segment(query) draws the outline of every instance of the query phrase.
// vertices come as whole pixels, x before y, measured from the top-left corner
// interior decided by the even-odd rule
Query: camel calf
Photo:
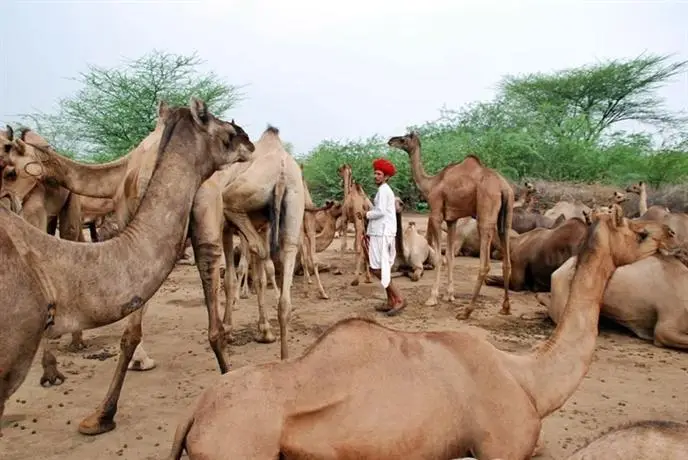
[[[424,263],[429,260],[432,267],[436,266],[438,262],[435,251],[423,235],[422,237],[418,232],[414,221],[409,221],[403,233],[403,259],[410,267],[412,271],[409,276],[412,281],[418,281],[422,276],[424,268]]]

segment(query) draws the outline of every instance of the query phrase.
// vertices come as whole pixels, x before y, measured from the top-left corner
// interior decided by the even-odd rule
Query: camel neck
[[[643,185],[640,190],[639,199],[639,209],[640,215],[642,215],[646,213],[648,208],[647,203],[647,193],[645,185]]]
[[[544,417],[561,407],[576,390],[589,368],[594,352],[598,329],[600,306],[607,283],[615,269],[611,256],[606,249],[598,247],[592,252],[582,255],[571,283],[570,293],[563,316],[551,337],[539,346],[528,358],[532,359],[528,367],[525,385],[529,390],[540,416]]]
[[[427,200],[432,188],[433,177],[427,175],[422,164],[421,157],[420,147],[415,147],[409,151],[412,169],[412,174],[414,181],[426,200]]]

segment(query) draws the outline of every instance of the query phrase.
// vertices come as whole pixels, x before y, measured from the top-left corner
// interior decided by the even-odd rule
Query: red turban
[[[395,167],[390,161],[383,158],[379,158],[373,161],[373,169],[381,171],[385,175],[390,177],[394,175],[396,171]]]

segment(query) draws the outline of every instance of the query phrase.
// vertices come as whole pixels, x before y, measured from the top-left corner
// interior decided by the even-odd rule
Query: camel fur
[[[625,327],[642,339],[654,342],[656,346],[688,350],[688,306],[685,301],[688,296],[688,277],[687,258],[684,251],[680,251],[681,257],[667,256],[659,254],[620,268],[613,274],[605,290],[600,314]],[[564,313],[565,303],[569,294],[576,258],[572,257],[558,269],[552,273],[551,280],[552,285],[550,298],[538,296],[539,302],[547,307],[548,314],[556,324],[560,321]]]
[[[239,150],[235,144],[236,132],[232,125],[220,121],[208,112],[204,102],[192,99],[190,106],[171,109],[162,117],[165,125],[153,176],[137,214],[121,236],[100,244],[82,244],[51,237],[4,208],[0,208],[0,258],[4,261],[0,273],[3,306],[0,310],[0,362],[0,419],[6,402],[22,383],[28,372],[42,336],[57,337],[64,333],[107,325],[137,312],[156,291],[173,268],[180,245],[184,242],[189,214],[195,193],[201,182],[225,164],[245,159],[253,146],[242,144]],[[113,415],[117,408],[106,401],[81,426],[100,426],[100,430],[114,427]],[[126,330],[121,343],[121,354],[129,359],[121,360],[118,365],[125,368],[138,341],[139,330]]]
[[[455,231],[457,219],[464,217],[477,217],[481,242],[480,259],[480,268],[470,303],[464,312],[457,315],[457,319],[467,319],[475,308],[477,299],[484,280],[490,270],[489,251],[496,229],[505,255],[502,262],[503,279],[510,279],[511,266],[509,246],[509,235],[511,228],[514,195],[512,187],[498,172],[484,166],[476,156],[468,155],[462,162],[449,165],[433,176],[427,176],[421,163],[421,143],[418,135],[413,132],[404,136],[391,137],[388,141],[388,146],[406,151],[409,155],[414,182],[430,206],[429,233],[428,240],[432,242],[435,253],[440,254],[441,221],[447,222],[447,271],[448,275],[447,298],[450,302],[454,302],[454,283],[453,278]],[[438,303],[442,264],[438,264],[435,282],[426,305],[431,306]],[[505,286],[501,314],[510,314],[509,291]]]
[[[612,215],[599,215],[588,231],[565,317],[550,338],[530,352],[518,354],[501,351],[473,330],[425,332],[404,332],[384,327],[369,319],[348,318],[327,329],[298,359],[246,366],[222,376],[220,382],[202,392],[192,410],[177,426],[169,459],[180,459],[185,450],[190,460],[216,460],[228,458],[274,459],[341,458],[373,458],[378,459],[421,458],[450,459],[468,455],[484,459],[524,460],[534,452],[544,418],[561,407],[576,390],[591,365],[596,340],[599,305],[606,282],[616,267],[650,256],[671,242],[671,230],[658,222],[635,222],[624,219],[620,210]]]
[[[589,219],[585,221],[578,218],[571,218],[553,229],[537,228],[525,233],[513,237],[511,243],[511,252],[512,268],[509,289],[516,291],[527,290],[537,292],[550,290],[550,280],[552,273],[572,256],[577,254],[580,246],[586,235]],[[500,276],[488,276],[485,283],[489,286],[504,287],[504,279]]]
[[[654,460],[688,460],[688,424],[661,420],[643,420],[629,423],[613,429],[603,434],[570,456],[565,460],[626,460],[631,459]]]

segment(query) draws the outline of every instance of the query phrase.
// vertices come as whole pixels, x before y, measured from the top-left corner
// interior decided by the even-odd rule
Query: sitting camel
[[[550,279],[553,273],[572,256],[576,255],[582,242],[586,235],[590,219],[585,212],[586,220],[571,218],[553,229],[537,228],[525,233],[513,237],[511,243],[511,252],[512,268],[509,289],[516,291],[527,290],[537,292],[550,290]],[[491,275],[486,278],[486,285],[504,287],[504,277]]]
[[[629,423],[606,432],[570,456],[565,460],[627,460],[631,459],[654,460],[688,460],[688,424],[661,420],[649,420]]]
[[[416,185],[426,199],[431,209],[428,230],[428,241],[432,244],[436,254],[440,254],[441,225],[444,220],[448,226],[447,239],[447,269],[448,275],[447,298],[452,303],[454,299],[454,285],[453,276],[455,231],[457,219],[470,216],[477,218],[481,243],[480,258],[480,267],[470,303],[464,312],[457,315],[457,319],[467,319],[474,310],[483,283],[490,270],[489,251],[496,229],[505,254],[502,263],[502,269],[505,280],[510,278],[511,265],[509,253],[509,235],[511,228],[514,195],[512,187],[498,172],[483,165],[479,158],[469,154],[463,161],[449,165],[433,176],[427,176],[421,162],[421,143],[418,135],[413,132],[406,135],[393,137],[388,140],[388,146],[406,151],[410,159],[413,178]],[[436,278],[426,305],[431,306],[438,303],[442,264],[438,264]],[[510,314],[509,291],[505,286],[501,314]]]
[[[531,182],[525,182],[525,191],[521,196],[518,201],[514,203],[512,221],[512,229],[519,234],[524,233],[535,228],[551,228],[555,225],[556,219],[542,215],[535,209],[535,205],[537,189]]]
[[[193,408],[177,427],[169,459],[180,459],[185,449],[190,460],[303,458],[373,458],[381,460],[407,458],[455,458],[468,455],[478,458],[526,459],[534,453],[544,418],[561,407],[573,394],[588,371],[595,349],[600,302],[606,282],[616,267],[650,256],[671,243],[672,231],[661,223],[627,221],[619,210],[612,215],[598,215],[584,242],[565,316],[550,338],[530,352],[517,354],[501,351],[474,330],[410,332],[395,331],[368,319],[351,318],[340,321],[326,331],[298,359],[248,366],[222,376],[219,383],[203,391]]]
[[[360,269],[363,264],[365,276],[364,282],[368,283],[372,282],[368,265],[368,261],[364,256],[362,248],[360,243],[366,231],[362,220],[356,217],[358,213],[364,214],[373,207],[372,203],[362,187],[353,178],[351,166],[347,164],[343,164],[338,169],[338,173],[342,178],[344,191],[342,204],[343,208],[343,213],[341,217],[339,231],[341,240],[340,255],[340,265],[333,273],[336,275],[342,273],[342,267],[344,264],[344,255],[346,251],[346,236],[349,221],[354,224],[355,232],[354,246],[355,258],[355,269],[354,278],[351,283],[352,287],[359,285]]]
[[[140,310],[146,301],[152,297],[174,267],[180,245],[184,242],[191,205],[198,186],[215,171],[229,163],[248,159],[253,147],[247,137],[239,137],[233,125],[219,120],[208,111],[204,102],[192,99],[190,107],[169,108],[161,117],[164,128],[151,181],[135,217],[121,235],[109,241],[96,244],[77,244],[52,237],[0,206],[0,258],[3,262],[0,285],[3,319],[0,323],[0,337],[3,352],[0,359],[0,420],[6,402],[25,379],[43,336],[53,338],[75,330],[89,329],[111,324]],[[117,406],[105,404],[90,419],[91,424],[100,426],[100,432],[114,428],[113,416]],[[122,354],[132,345],[138,343],[139,330],[126,330],[121,342]],[[120,371],[126,370],[129,359],[119,360]]]
[[[425,237],[420,235],[417,230],[416,225],[414,221],[409,221],[406,228],[403,233],[403,258],[406,264],[410,266],[411,271],[410,278],[413,282],[421,279],[426,262],[435,267],[441,262],[437,256],[432,246],[429,245]]]
[[[585,219],[584,213],[590,214],[591,210],[588,206],[582,203],[577,203],[566,201],[559,201],[551,208],[544,213],[544,216],[552,219],[556,219],[563,214],[565,219],[569,219],[575,217],[582,219]]]
[[[654,345],[688,350],[688,284],[688,258],[681,252],[680,257],[656,255],[620,268],[615,272],[609,281],[605,291],[601,308],[601,315],[627,328],[641,339],[653,341]],[[573,257],[551,274],[551,295],[549,300],[543,296],[537,296],[540,303],[546,306],[549,315],[555,323],[559,322],[564,314],[565,303],[570,291],[570,284],[577,259]]]

